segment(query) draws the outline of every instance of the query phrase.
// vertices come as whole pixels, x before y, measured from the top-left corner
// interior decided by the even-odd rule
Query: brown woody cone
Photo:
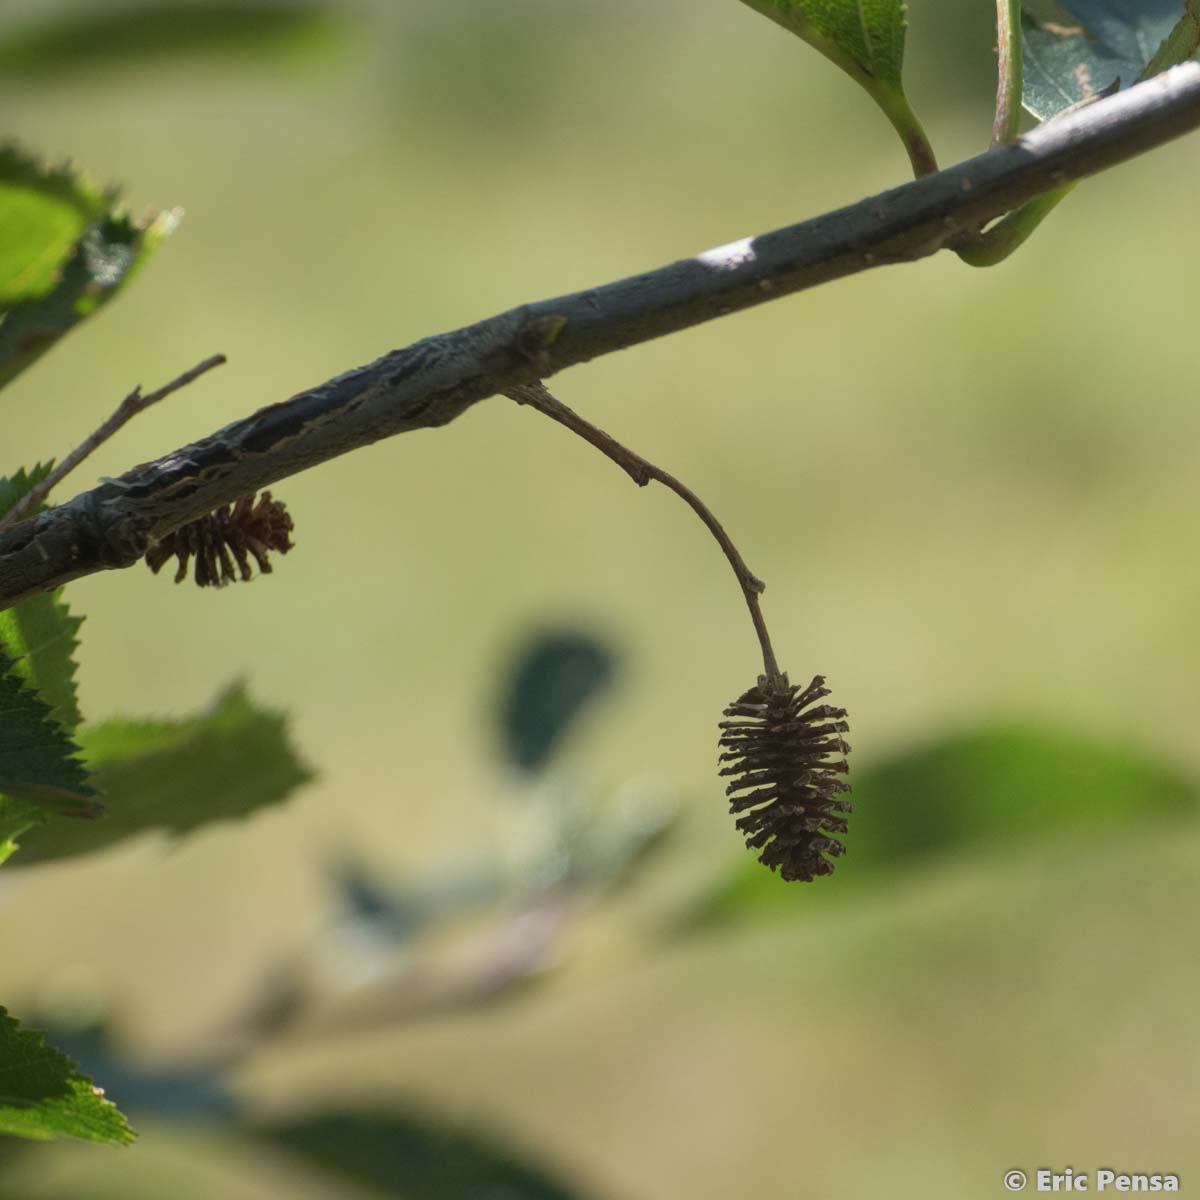
[[[289,538],[294,526],[284,502],[273,500],[269,491],[264,491],[256,502],[252,494],[181,527],[159,541],[147,551],[144,559],[155,574],[174,555],[179,562],[174,580],[177,584],[186,577],[190,558],[195,557],[194,579],[197,585],[219,587],[236,580],[249,581],[253,576],[249,560],[253,557],[261,573],[272,573],[269,551],[286,554],[294,546]]]
[[[727,789],[731,812],[742,814],[736,823],[750,848],[759,850],[759,860],[786,880],[808,881],[833,872],[832,858],[843,855],[845,847],[828,835],[845,833],[851,804],[840,796],[851,789],[840,777],[849,771],[844,756],[850,748],[840,735],[848,730],[844,709],[815,703],[829,694],[820,675],[803,689],[789,684],[786,674],[759,677],[758,683],[726,708],[720,740],[722,775],[734,777]]]

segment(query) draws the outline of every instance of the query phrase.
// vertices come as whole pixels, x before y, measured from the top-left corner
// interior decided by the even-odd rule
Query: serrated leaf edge
[[[127,1144],[136,1139],[136,1134],[129,1124],[128,1120],[115,1103],[107,1098],[103,1088],[96,1085],[93,1079],[80,1071],[79,1064],[68,1055],[45,1041],[46,1031],[27,1027],[4,1006],[0,1004],[0,1021],[11,1021],[16,1037],[31,1040],[29,1056],[23,1060],[18,1060],[15,1065],[19,1066],[46,1059],[61,1060],[65,1064],[68,1081],[74,1080],[86,1085],[100,1102],[113,1110],[127,1135],[116,1144]],[[0,1093],[0,1104],[16,1108],[36,1109],[38,1104]],[[8,1063],[0,1065],[9,1065],[14,1062],[10,1059]]]

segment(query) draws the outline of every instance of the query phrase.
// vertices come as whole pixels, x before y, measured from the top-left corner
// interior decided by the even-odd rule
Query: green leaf
[[[41,296],[53,286],[61,264],[84,229],[102,218],[116,198],[68,164],[48,165],[12,144],[0,145],[0,312],[13,304]]]
[[[73,657],[78,644],[78,631],[83,619],[72,615],[61,599],[61,591],[32,597],[0,613],[0,650],[16,663],[14,670],[50,707],[56,720],[70,733],[80,722],[75,681],[76,664]],[[51,464],[40,464],[27,474],[23,469],[10,479],[0,477],[0,517],[50,472]]]
[[[902,0],[743,0],[749,5],[804,39],[856,79],[869,78],[901,91],[906,22],[906,9]]]
[[[160,213],[144,224],[123,213],[112,212],[80,235],[59,267],[55,283],[46,293],[16,302],[0,313],[0,388],[19,375],[69,331],[114,297],[176,227],[180,214],[176,211]]]
[[[105,1080],[106,1089],[120,1096],[123,1110],[135,1116],[140,1113],[153,1114],[156,1121],[220,1120],[234,1117],[238,1106],[232,1093],[224,1062],[218,1057],[203,1061],[198,1066],[146,1065],[129,1055],[112,1037],[108,1024],[101,1021],[67,1028],[58,1028],[51,1024],[45,1034],[61,1051],[77,1061],[88,1074]],[[3,1173],[0,1169],[0,1200],[4,1198]]]
[[[257,1129],[258,1134],[341,1180],[376,1188],[381,1196],[418,1200],[481,1200],[484,1196],[507,1200],[579,1200],[581,1193],[550,1174],[546,1169],[485,1138],[413,1116],[332,1114],[277,1127]]]
[[[96,800],[83,765],[76,756],[78,748],[53,719],[49,707],[13,673],[14,663],[0,652],[0,791],[10,798],[64,815],[84,817],[98,816],[104,811]]]
[[[30,489],[46,478],[53,466],[53,461],[37,464],[28,472],[23,468],[18,469],[16,473],[10,477],[0,476],[0,518],[4,515],[13,505],[27,494]]]
[[[7,861],[20,847],[17,839],[22,837],[27,831],[48,821],[48,816],[44,810],[32,803],[0,794],[0,865]]]
[[[54,718],[69,732],[74,730],[80,721],[76,690],[74,653],[79,645],[77,634],[84,618],[72,615],[66,604],[54,593],[32,597],[0,613],[0,649],[15,662],[14,672],[39,694],[48,705]]]
[[[1183,0],[1058,0],[1068,20],[1040,21],[1026,13],[1022,19],[1024,73],[1023,106],[1041,120],[1102,92],[1119,81],[1122,88],[1195,53],[1200,35],[1195,0],[1189,0],[1187,14]]]
[[[1144,70],[1140,78],[1149,78],[1196,55],[1200,48],[1200,0],[1187,0],[1187,10],[1164,40]]]
[[[106,820],[87,826],[57,822],[39,831],[14,862],[23,865],[92,852],[151,830],[179,836],[216,822],[244,817],[268,805],[279,803],[313,775],[299,760],[287,737],[285,715],[259,707],[237,686],[224,693],[207,713],[175,721],[109,721],[80,731],[85,757],[108,810]]]
[[[66,165],[51,166],[9,144],[0,148],[0,388],[21,373],[68,331],[114,296],[178,223],[178,212],[163,212],[143,223],[118,210],[116,189],[102,189],[78,171]]]
[[[0,71],[10,77],[51,80],[68,73],[144,65],[156,61],[168,62],[215,54],[240,54],[256,64],[266,55],[285,56],[325,49],[338,41],[341,25],[325,6],[316,4],[265,2],[261,0],[178,0],[172,3],[135,3],[75,6],[54,12],[31,28],[19,29],[0,41]]]
[[[918,176],[936,169],[936,161],[923,129],[909,105],[903,89],[902,74],[908,12],[903,0],[742,0],[746,4],[800,37],[847,73],[871,95],[899,133]]]
[[[932,746],[901,754],[852,780],[854,809],[846,842],[848,851],[835,876],[823,883],[818,903],[841,888],[864,883],[945,856],[1074,831],[1133,830],[1150,821],[1195,814],[1200,806],[1200,787],[1192,777],[1123,745],[1032,729],[1002,728],[950,735]],[[698,905],[693,918],[700,922],[811,907],[810,893],[787,885],[752,862],[742,863]]]
[[[23,1028],[0,1006],[0,1133],[35,1139],[69,1137],[96,1142],[129,1143],[135,1136],[120,1111],[84,1076],[78,1073],[77,1065],[65,1055],[44,1043],[43,1034]]]

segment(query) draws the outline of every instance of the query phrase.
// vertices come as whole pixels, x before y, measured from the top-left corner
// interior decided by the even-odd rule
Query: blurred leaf
[[[308,3],[284,3],[259,0],[186,0],[176,3],[93,4],[58,12],[31,28],[20,30],[0,41],[0,70],[11,77],[52,78],[81,70],[130,67],[158,60],[173,60],[204,55],[241,55],[257,63],[266,55],[280,55],[327,48],[343,28],[326,6]]]
[[[566,632],[538,636],[519,654],[499,697],[498,718],[504,751],[510,762],[531,772],[542,769],[585,706],[611,682],[617,660],[609,649],[586,633]]]
[[[89,817],[98,815],[104,810],[94,799],[83,764],[76,756],[78,748],[52,718],[49,707],[13,673],[14,663],[0,650],[0,790],[6,797],[24,804],[0,806],[0,840],[15,836],[12,826],[14,810],[18,820],[27,813],[26,804],[64,815]]]
[[[810,907],[842,889],[944,855],[1072,831],[1088,833],[1103,829],[1136,829],[1151,820],[1197,813],[1200,788],[1194,779],[1122,745],[1031,729],[1001,728],[952,735],[931,746],[900,755],[855,778],[847,856],[817,898],[788,885],[749,860],[743,862],[699,904],[692,918],[699,923]]]
[[[54,593],[34,596],[0,612],[0,651],[16,662],[14,672],[50,706],[54,718],[70,732],[80,721],[76,690],[74,653],[78,646],[78,631],[84,618],[72,615],[60,598],[61,589]],[[48,474],[53,464],[40,464],[27,474],[23,469],[10,479],[0,476],[0,516]]]
[[[97,1142],[130,1143],[134,1136],[121,1112],[101,1095],[89,1079],[79,1073],[71,1059],[44,1043],[42,1033],[21,1029],[18,1022],[0,1006],[0,1133],[34,1139],[70,1137]]]
[[[528,1162],[510,1149],[477,1136],[441,1125],[422,1117],[332,1114],[286,1125],[261,1129],[257,1132],[311,1164],[345,1180],[374,1187],[384,1196],[418,1200],[579,1200],[580,1192],[560,1182],[539,1165]]]
[[[1073,829],[1134,826],[1150,818],[1195,813],[1198,794],[1196,780],[1124,745],[1032,729],[994,729],[952,736],[928,748],[908,753],[867,773],[854,793],[868,817],[847,840],[859,861],[903,863],[926,854]]]
[[[16,861],[22,865],[92,852],[153,829],[180,837],[212,823],[244,817],[266,806],[279,803],[313,775],[299,760],[287,736],[285,715],[256,706],[239,685],[224,693],[208,713],[180,720],[144,721],[112,720],[80,732],[85,758],[109,811],[105,821],[86,827],[58,823],[43,829]]]
[[[0,388],[7,384],[45,353],[57,340],[108,301],[128,282],[178,223],[179,212],[162,212],[145,225],[122,213],[113,213],[84,231],[70,251],[52,288],[40,296],[19,301],[0,313]]]
[[[68,164],[48,165],[12,144],[0,145],[0,312],[13,304],[40,296],[53,287],[60,265],[84,229],[100,219],[116,199]]]
[[[629,887],[638,880],[643,872],[671,842],[678,829],[678,811],[675,805],[664,803],[660,800],[642,797],[643,803],[627,812],[626,819],[598,828],[583,851],[584,862],[581,874],[589,884],[613,890]]]
[[[1159,57],[1156,53],[1170,35],[1178,53],[1181,35],[1173,33],[1184,14],[1184,0],[1057,0],[1075,25],[1061,21],[1039,21],[1026,13],[1021,20],[1024,51],[1024,108],[1041,120],[1100,93],[1119,80],[1122,87],[1132,86],[1155,59],[1157,70],[1173,64],[1168,55]],[[1196,52],[1194,41],[1188,54]]]
[[[612,892],[634,885],[645,869],[669,844],[678,827],[678,806],[653,785],[640,781],[630,781],[623,785],[612,803],[596,806],[569,784],[557,787],[544,796],[543,843],[537,856],[528,864],[524,886],[538,892],[545,889],[572,891],[585,890]]]
[[[341,904],[353,924],[378,937],[401,944],[409,941],[429,928],[457,916],[476,913],[495,902],[504,892],[504,878],[491,859],[460,871],[446,870],[425,879],[405,879],[397,886],[381,887],[356,858],[344,857],[331,864],[331,871]]]
[[[401,938],[405,938],[423,923],[425,915],[422,906],[413,903],[406,894],[384,891],[368,873],[356,858],[342,857],[330,865],[330,873],[337,889],[339,898],[353,920],[364,924],[388,926],[395,925]]]

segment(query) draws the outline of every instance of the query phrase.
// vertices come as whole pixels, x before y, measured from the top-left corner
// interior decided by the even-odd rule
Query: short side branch
[[[0,530],[18,522],[30,511],[38,507],[56,485],[130,420],[135,416],[191,383],[204,374],[227,361],[223,354],[217,354],[206,359],[150,394],[143,396],[139,384],[122,401],[112,415],[33,487],[7,512],[0,515]]]

